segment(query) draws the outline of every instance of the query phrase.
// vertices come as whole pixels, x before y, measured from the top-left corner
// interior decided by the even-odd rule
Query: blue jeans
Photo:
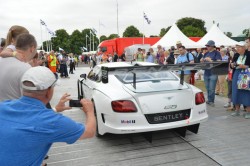
[[[210,102],[214,103],[215,97],[215,92],[216,84],[218,79],[218,75],[209,75],[211,76],[204,75],[204,79],[205,85],[207,92],[207,96],[208,102]]]

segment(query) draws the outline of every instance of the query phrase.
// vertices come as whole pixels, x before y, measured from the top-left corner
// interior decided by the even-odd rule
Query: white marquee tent
[[[197,45],[200,47],[205,47],[205,46],[209,40],[213,40],[214,41],[216,46],[218,47],[222,45],[227,46],[235,46],[238,42],[234,40],[233,40],[225,35],[219,28],[215,23],[210,29],[206,35],[197,42]]]
[[[168,32],[156,43],[151,47],[155,48],[158,46],[156,45],[161,45],[163,47],[167,49],[171,47],[172,46],[176,46],[176,42],[179,41],[187,48],[197,48],[197,43],[193,41],[183,34],[179,29],[175,23],[174,23]]]

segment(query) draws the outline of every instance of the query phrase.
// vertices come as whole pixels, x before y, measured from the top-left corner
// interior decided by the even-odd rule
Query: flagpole
[[[93,52],[94,50],[94,34],[92,34],[93,38]]]
[[[117,4],[117,34],[119,38],[119,30],[118,17],[118,0],[116,0]]]
[[[50,37],[51,49],[52,50],[53,50],[52,43],[52,37]]]
[[[86,37],[86,48],[88,48],[87,45],[87,33],[85,37]]]
[[[41,37],[42,49],[43,51],[43,44],[42,33],[42,29],[41,20],[40,22],[40,27],[41,33]]]
[[[100,32],[101,34],[100,29],[100,18],[99,21],[99,45],[100,43],[100,39],[101,35]]]
[[[46,32],[46,52],[50,51],[48,49],[48,38],[47,40],[48,36],[47,38],[48,34]]]
[[[144,44],[144,40],[145,34],[144,36],[145,31],[144,26],[144,11],[143,14],[143,46]]]

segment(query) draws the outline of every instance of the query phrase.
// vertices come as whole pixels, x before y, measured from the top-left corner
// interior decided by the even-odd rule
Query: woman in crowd
[[[174,57],[172,57],[170,56],[170,52],[168,51],[164,51],[164,59],[163,63],[164,65],[169,64],[174,64]]]
[[[150,48],[148,54],[147,52],[146,61],[149,62],[154,63],[155,59],[154,61],[154,53],[153,48]]]
[[[8,32],[7,35],[6,39],[5,44],[4,50],[1,52],[0,56],[3,57],[8,57],[15,56],[14,50],[15,51],[16,51],[15,44],[17,36],[24,33],[29,33],[29,31],[25,28],[21,26],[15,25],[11,27]]]
[[[233,71],[231,67],[230,66],[231,62],[232,63],[233,56],[234,58],[234,54],[231,50],[229,53],[228,63],[229,62],[228,74],[226,78],[228,90],[227,98],[228,96],[228,101],[224,106],[224,108],[228,108],[226,109],[231,110],[233,109],[233,105],[231,104],[232,100],[232,75]]]
[[[246,108],[247,113],[243,116],[247,119],[250,119],[250,91],[248,90],[246,90],[238,89],[237,80],[238,82],[238,77],[242,70],[248,69],[250,65],[250,52],[248,51],[246,51],[246,47],[245,42],[239,42],[236,46],[237,53],[234,56],[232,63],[230,64],[234,71],[233,73],[232,90],[232,101],[235,106],[235,110],[236,109],[234,113],[232,113],[232,116],[240,116],[240,106],[241,104],[247,107]]]
[[[226,75],[219,75],[218,78],[216,86],[216,95],[220,95],[223,96],[224,94],[225,85]],[[225,48],[221,48],[220,53],[221,53],[222,61],[224,61],[228,62],[229,56],[227,54],[227,49]]]

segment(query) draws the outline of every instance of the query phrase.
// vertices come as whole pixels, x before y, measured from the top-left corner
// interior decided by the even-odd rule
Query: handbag
[[[238,76],[237,84],[237,88],[243,90],[250,90],[250,68],[246,69],[243,69]]]

